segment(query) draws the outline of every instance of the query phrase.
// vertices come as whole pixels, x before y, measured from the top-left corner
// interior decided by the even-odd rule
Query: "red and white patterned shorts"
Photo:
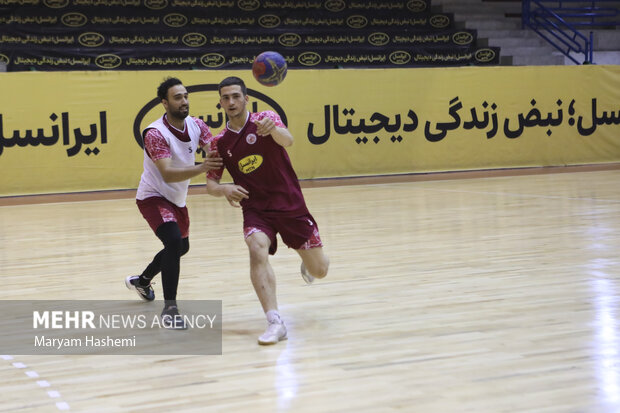
[[[158,227],[164,223],[169,222],[177,222],[181,231],[182,237],[185,238],[189,236],[189,226],[190,222],[187,207],[179,207],[162,197],[150,197],[143,200],[136,200],[138,208],[153,231],[156,232]]]
[[[308,214],[297,217],[279,217],[265,216],[253,211],[244,211],[244,237],[246,238],[257,232],[263,232],[268,236],[271,242],[269,252],[272,256],[277,251],[277,241],[276,234],[279,233],[283,241],[289,248],[305,250],[323,246],[320,236],[318,226],[312,215]]]

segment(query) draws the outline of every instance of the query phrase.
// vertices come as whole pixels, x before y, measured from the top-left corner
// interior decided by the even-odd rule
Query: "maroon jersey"
[[[244,210],[255,210],[268,215],[293,216],[299,216],[309,213],[306,206],[299,183],[286,150],[273,139],[271,135],[261,136],[256,134],[257,127],[253,122],[269,116],[278,127],[285,127],[278,115],[271,111],[256,113],[250,113],[245,125],[240,131],[232,131],[227,127],[210,141],[210,148],[217,151],[235,184],[244,187],[249,193],[249,199],[242,200],[240,204]],[[206,177],[219,181],[223,173],[223,169],[209,171]]]

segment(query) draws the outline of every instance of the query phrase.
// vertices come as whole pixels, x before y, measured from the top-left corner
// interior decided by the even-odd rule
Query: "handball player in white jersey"
[[[185,329],[186,325],[179,315],[176,300],[180,269],[180,259],[189,249],[189,219],[186,202],[190,178],[222,166],[222,160],[216,156],[215,152],[211,152],[203,163],[195,165],[196,150],[205,146],[212,136],[209,128],[201,119],[189,116],[188,92],[178,78],[168,78],[158,87],[157,94],[167,113],[145,128],[142,133],[144,144],[144,169],[136,195],[137,205],[144,218],[163,244],[163,249],[157,253],[141,275],[129,276],[125,281],[127,288],[135,290],[144,301],[154,301],[155,295],[150,281],[161,271],[164,300],[165,304],[162,313],[162,326],[172,329]]]
[[[216,196],[224,196],[232,206],[241,206],[243,214],[243,231],[250,255],[250,272],[251,280],[268,322],[267,330],[258,339],[259,344],[274,344],[287,338],[287,330],[278,310],[276,295],[276,278],[267,257],[276,253],[277,245],[276,233],[279,233],[284,243],[289,247],[295,249],[302,259],[301,270],[302,276],[307,283],[311,283],[314,279],[326,277],[329,261],[323,250],[317,223],[308,210],[297,178],[285,148],[293,144],[293,137],[276,113],[269,111],[250,113],[246,107],[249,100],[244,82],[239,77],[228,77],[219,84],[220,103],[229,119],[225,129],[209,142],[209,149],[216,152],[223,161],[224,167],[207,172],[207,193]],[[225,166],[235,183],[230,185],[219,184]]]

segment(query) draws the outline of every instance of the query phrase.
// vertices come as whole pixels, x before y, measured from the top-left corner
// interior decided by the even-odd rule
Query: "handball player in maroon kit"
[[[293,137],[276,113],[269,111],[250,113],[246,107],[249,100],[244,82],[239,77],[228,77],[219,84],[220,103],[229,119],[225,129],[209,142],[211,151],[217,151],[225,166],[217,170],[207,172],[207,193],[216,196],[224,196],[232,206],[241,207],[243,214],[243,231],[250,255],[250,274],[252,283],[267,318],[268,328],[258,339],[259,344],[274,344],[287,338],[286,327],[278,311],[275,275],[267,257],[277,251],[277,232],[288,247],[295,249],[302,259],[301,275],[309,285],[316,278],[324,278],[328,272],[329,260],[323,251],[317,223],[307,209],[298,180],[285,148],[293,144]],[[225,167],[233,179],[234,184],[219,184]]]

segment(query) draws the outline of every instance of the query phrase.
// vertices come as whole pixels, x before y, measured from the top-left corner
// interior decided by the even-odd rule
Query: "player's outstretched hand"
[[[224,194],[230,205],[234,207],[240,207],[239,202],[244,199],[249,199],[249,193],[246,189],[241,186],[237,185],[226,185],[224,190]]]
[[[210,170],[219,169],[223,166],[222,158],[218,157],[218,155],[217,151],[210,151],[207,153],[207,157],[206,159],[202,164],[203,169],[205,172]]]
[[[261,136],[265,136],[270,135],[273,130],[274,130],[276,126],[274,121],[270,118],[266,117],[260,120],[256,121],[255,122],[255,123],[257,127],[257,134]]]

